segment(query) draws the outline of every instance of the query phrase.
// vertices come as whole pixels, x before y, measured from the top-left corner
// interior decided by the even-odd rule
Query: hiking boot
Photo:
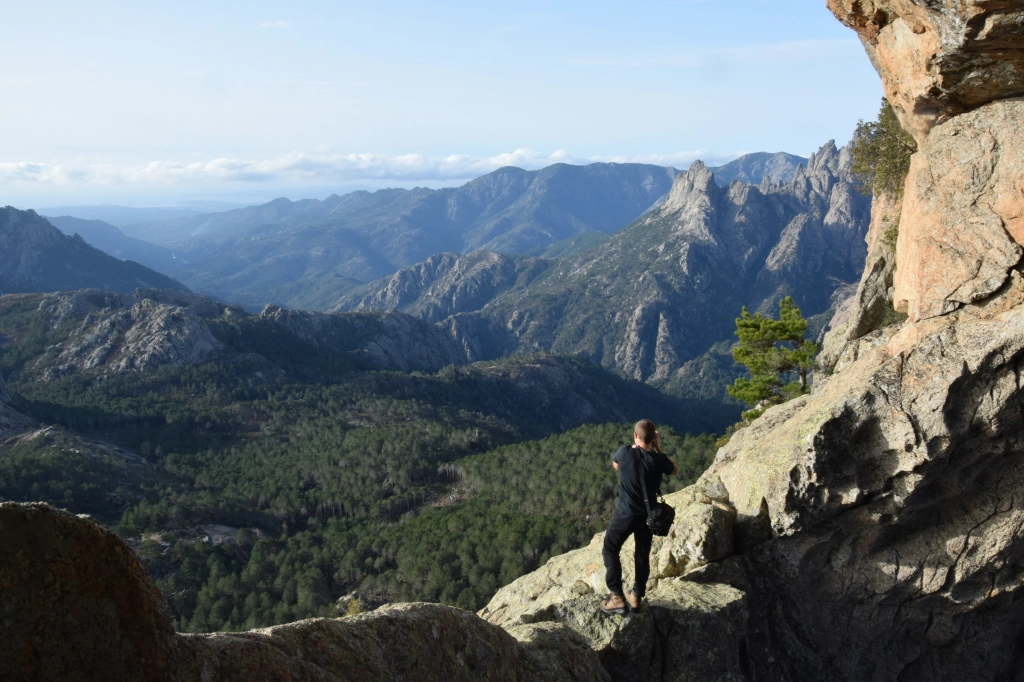
[[[626,615],[629,610],[629,605],[621,595],[611,594],[601,602],[601,609],[605,614]]]
[[[643,603],[643,598],[639,598],[631,591],[627,591],[625,594],[625,599],[629,605],[630,609],[633,611],[640,611]]]

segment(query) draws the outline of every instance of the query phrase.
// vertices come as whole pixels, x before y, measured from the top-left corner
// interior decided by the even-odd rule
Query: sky
[[[698,157],[713,166],[750,151],[785,151],[806,156],[831,139],[847,142],[858,120],[875,118],[882,86],[854,34],[833,18],[822,0],[753,0],[441,2],[246,2],[177,0],[171,3],[0,1],[3,23],[0,55],[0,203],[23,207],[77,204],[177,205],[195,201],[258,202],[281,196],[298,199],[363,188],[456,185],[507,164],[536,169],[557,162],[641,162],[685,168]]]

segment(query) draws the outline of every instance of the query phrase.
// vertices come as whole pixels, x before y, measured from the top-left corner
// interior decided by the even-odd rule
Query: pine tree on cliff
[[[858,189],[865,195],[886,193],[896,197],[902,196],[906,178],[909,171],[911,155],[917,151],[917,145],[912,136],[903,129],[895,111],[883,97],[877,120],[870,122],[859,121],[854,137],[852,174],[856,177]]]
[[[808,323],[802,316],[799,308],[789,296],[780,301],[780,315],[778,320],[757,313],[751,315],[745,306],[736,322],[740,342],[733,350],[734,362],[748,367],[750,378],[738,378],[727,390],[729,395],[748,403],[753,409],[743,413],[744,420],[753,420],[769,406],[780,403],[807,392],[807,375],[814,367],[814,357],[818,350],[818,345],[803,339]],[[796,380],[783,384],[784,376],[796,374]]]

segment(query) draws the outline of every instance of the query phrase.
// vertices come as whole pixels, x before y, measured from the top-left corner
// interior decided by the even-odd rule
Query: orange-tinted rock
[[[1008,280],[1010,270],[1022,259],[1024,239],[1024,99],[1001,100],[957,117],[935,128],[912,159],[900,222],[895,279],[895,308],[917,320],[944,314],[993,294]]]
[[[827,0],[828,6],[840,21],[857,31],[883,83],[887,98],[897,111],[905,128],[913,133],[920,144],[932,127],[952,117],[997,99],[1024,95],[1024,3],[1004,0],[966,0],[922,3],[909,0]]]

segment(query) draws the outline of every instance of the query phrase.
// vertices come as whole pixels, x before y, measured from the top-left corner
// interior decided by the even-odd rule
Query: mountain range
[[[768,175],[756,186],[738,180],[720,188],[711,171],[699,162],[677,177],[665,203],[590,249],[561,259],[515,258],[484,250],[462,256],[447,252],[349,292],[332,305],[332,310],[401,310],[448,327],[473,358],[484,359],[537,350],[580,356],[630,377],[683,392],[699,391],[706,373],[733,363],[715,344],[732,339],[735,318],[743,306],[772,314],[783,296],[792,296],[807,316],[827,314],[834,290],[858,280],[867,249],[864,241],[870,218],[870,200],[856,192],[850,174],[852,157],[848,146],[840,150],[830,141],[785,183],[772,183]],[[714,390],[721,396],[723,376],[716,377]]]
[[[80,242],[82,235],[116,255],[160,266],[202,291],[220,291],[223,299],[250,305],[283,299],[294,308],[331,311],[401,311],[440,327],[457,343],[462,361],[473,362],[538,351],[581,356],[608,369],[688,398],[719,398],[736,372],[728,352],[735,317],[742,306],[770,314],[781,297],[791,294],[817,329],[829,315],[834,291],[857,280],[864,257],[870,203],[852,188],[850,151],[829,142],[802,165],[800,157],[784,154],[750,154],[713,171],[698,161],[687,171],[628,164],[557,165],[537,172],[504,168],[454,190],[386,190],[295,202],[281,199],[261,206],[124,228],[136,235],[191,234],[190,238],[167,239],[172,248],[154,245],[106,223],[63,216],[51,220]],[[446,240],[453,248],[395,268],[431,246]],[[88,287],[130,292],[135,286],[105,287],[86,282]],[[364,284],[358,279],[376,271],[387,275]],[[38,291],[78,287],[39,285]],[[760,176],[757,186],[739,178]]]
[[[317,200],[292,201],[281,198],[263,205],[203,215],[182,208],[169,218],[145,221],[146,216],[167,215],[172,209],[147,210],[127,207],[68,207],[66,215],[53,215],[52,222],[68,234],[78,233],[95,246],[118,257],[134,260],[186,282],[191,288],[259,310],[266,302],[306,309],[327,309],[343,292],[444,251],[463,253],[482,248],[508,254],[563,257],[592,247],[665,199],[677,170],[641,164],[593,164],[586,166],[556,165],[535,172],[505,167],[457,188],[363,191]],[[774,181],[788,181],[804,158],[784,153],[750,153],[714,170],[718,183],[727,184],[735,179],[757,182],[765,175]],[[107,215],[118,227],[91,219]]]

